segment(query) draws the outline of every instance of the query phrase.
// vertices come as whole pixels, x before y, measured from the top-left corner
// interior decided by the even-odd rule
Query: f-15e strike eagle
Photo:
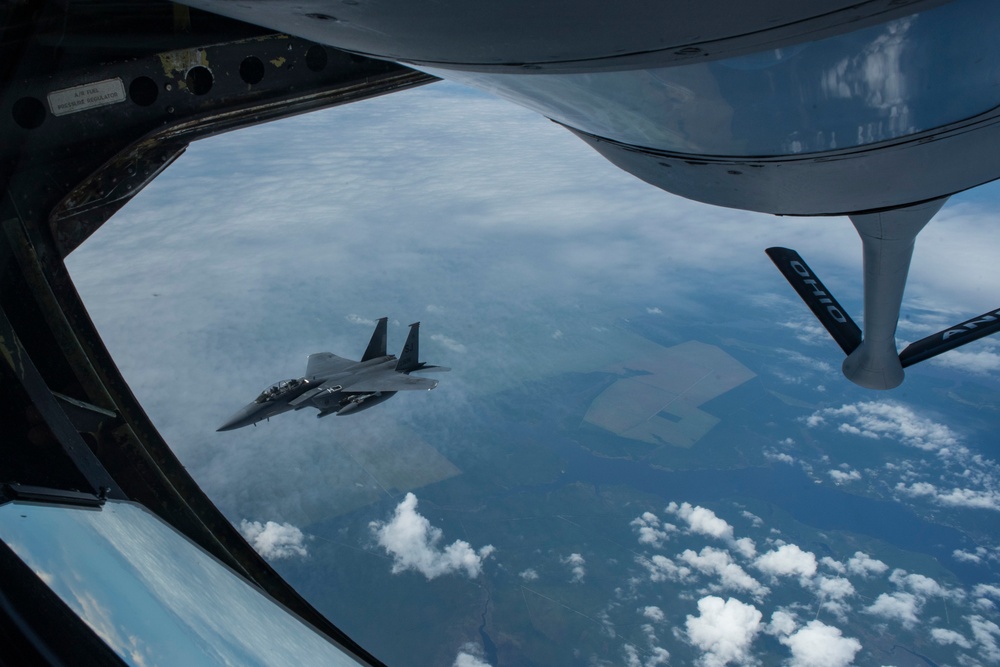
[[[414,371],[448,371],[445,367],[429,365],[419,361],[419,322],[411,324],[407,339],[399,358],[386,354],[387,318],[380,318],[361,361],[352,361],[327,352],[309,355],[305,377],[280,381],[266,389],[251,403],[236,413],[217,430],[228,431],[258,422],[288,411],[311,407],[319,410],[317,417],[352,414],[383,402],[400,390],[434,389],[438,381],[411,375]]]

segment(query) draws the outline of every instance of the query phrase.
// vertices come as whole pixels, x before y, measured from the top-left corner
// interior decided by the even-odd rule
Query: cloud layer
[[[449,573],[463,573],[470,578],[477,578],[482,570],[483,561],[495,551],[490,544],[475,550],[466,541],[458,540],[444,547],[438,546],[443,538],[443,531],[431,525],[428,520],[417,512],[418,501],[414,493],[408,493],[395,509],[390,521],[372,521],[369,527],[378,544],[393,558],[392,573],[398,573],[411,570],[421,573],[429,580]]]
[[[748,664],[751,660],[750,645],[761,629],[761,612],[751,605],[746,604],[734,598],[723,599],[715,596],[709,596],[698,600],[698,616],[687,616],[685,627],[690,641],[703,652],[698,663],[706,667],[721,667],[728,664]]]
[[[857,639],[844,637],[839,629],[825,624],[815,619],[793,633],[780,638],[781,643],[789,647],[791,651],[791,664],[795,667],[846,667],[852,663],[856,655],[863,647]]]
[[[945,424],[923,415],[915,408],[897,401],[881,400],[845,404],[837,408],[825,408],[814,412],[803,421],[809,429],[834,429],[841,434],[872,442],[871,446],[887,450],[893,447],[902,447],[933,455],[938,459],[933,466],[925,460],[902,457],[886,463],[882,471],[873,471],[886,483],[890,484],[897,498],[929,502],[945,508],[1000,511],[1000,466],[996,461],[970,449],[954,429]],[[827,471],[831,478],[838,485],[860,481],[865,475],[843,463],[840,468]]]
[[[305,542],[305,537],[300,529],[288,523],[279,524],[272,521],[262,522],[242,520],[239,526],[240,532],[261,556],[270,560],[307,556],[308,552]]]
[[[757,543],[749,537],[739,537],[736,528],[716,509],[672,501],[663,512],[679,517],[684,525],[667,533],[659,529],[664,525],[655,512],[645,511],[629,523],[642,554],[634,559],[642,578],[631,579],[632,590],[643,590],[637,582],[645,580],[659,596],[665,586],[675,586],[678,594],[699,612],[683,616],[684,633],[674,632],[696,650],[693,660],[706,667],[717,667],[729,664],[754,664],[765,655],[758,653],[758,636],[762,633],[772,636],[789,651],[787,664],[797,667],[846,667],[861,659],[865,647],[857,635],[872,625],[906,643],[904,637],[929,636],[936,645],[968,652],[958,657],[959,662],[1000,656],[1000,625],[983,615],[996,613],[994,599],[1000,600],[1000,587],[981,583],[967,591],[926,574],[891,567],[883,560],[861,550],[835,557],[817,555],[778,536],[757,514],[737,507],[731,510],[766,548],[757,553],[746,545]],[[644,628],[681,622],[659,606],[639,603],[635,608]],[[757,571],[767,578],[764,585],[749,573]],[[989,557],[989,550],[981,550],[982,555],[970,554],[982,560]],[[949,619],[947,627],[940,626],[942,612]],[[770,622],[761,620],[769,613]]]

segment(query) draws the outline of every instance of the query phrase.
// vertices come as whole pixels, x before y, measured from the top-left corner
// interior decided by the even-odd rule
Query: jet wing
[[[327,380],[326,382],[305,392],[293,400],[289,404],[297,410],[310,405],[322,410],[329,406],[332,400],[335,403],[339,398],[339,393],[342,387],[337,380]]]
[[[324,352],[311,354],[308,358],[306,373],[306,377],[311,380],[317,377],[346,371],[357,365],[357,362],[337,356],[331,353]]]
[[[328,393],[325,388],[325,385],[311,389],[289,402],[290,406],[297,408],[301,405],[311,401],[318,395]]]
[[[438,381],[420,377],[416,377],[392,371],[388,373],[358,378],[357,382],[353,382],[349,379],[344,382],[344,391],[350,393],[400,391],[405,390],[432,389],[438,385]]]

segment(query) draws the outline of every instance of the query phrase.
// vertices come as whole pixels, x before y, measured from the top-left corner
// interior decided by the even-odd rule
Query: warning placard
[[[60,116],[126,101],[126,96],[122,79],[115,78],[51,92],[47,97],[51,113],[56,116]]]

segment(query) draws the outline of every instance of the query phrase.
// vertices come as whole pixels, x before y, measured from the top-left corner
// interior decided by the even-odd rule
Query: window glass
[[[354,660],[139,505],[111,501],[98,510],[15,503],[0,506],[0,537],[74,612],[126,662],[133,665],[171,664],[176,665],[360,665]]]
[[[199,141],[67,260],[75,282],[128,383],[187,469],[254,546],[330,620],[388,665],[588,665],[805,664],[820,654],[831,664],[893,664],[912,652],[935,664],[988,664],[997,654],[999,631],[1000,468],[995,448],[1000,392],[1000,348],[991,337],[911,368],[901,389],[879,394],[853,386],[839,372],[843,356],[762,251],[772,245],[796,248],[854,318],[862,316],[860,242],[847,218],[784,218],[711,207],[668,195],[615,168],[564,129],[525,109],[451,83],[442,83]],[[996,185],[953,198],[917,240],[898,336],[902,345],[997,306]],[[432,391],[402,391],[370,409],[322,418],[312,406],[219,434],[217,427],[276,380],[303,376],[311,354],[326,352],[358,361],[384,315],[389,353],[400,355],[411,322],[420,321],[420,360],[451,367]]]

